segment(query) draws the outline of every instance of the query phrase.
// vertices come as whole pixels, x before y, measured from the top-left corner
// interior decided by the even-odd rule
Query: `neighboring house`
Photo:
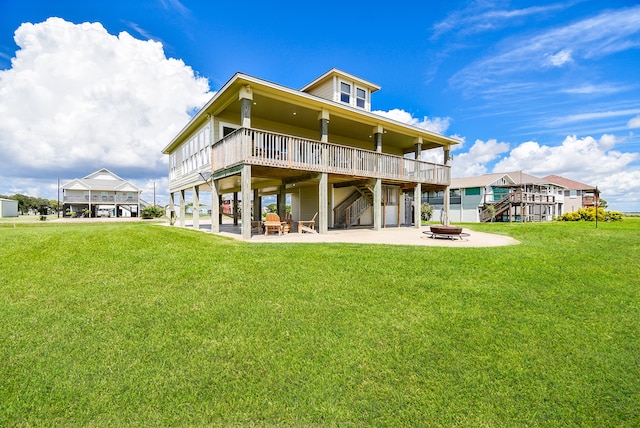
[[[235,74],[191,120],[162,151],[169,156],[169,175],[170,207],[177,205],[184,211],[186,191],[190,193],[193,203],[198,205],[201,191],[212,192],[213,219],[218,218],[223,194],[239,193],[240,213],[254,213],[255,220],[260,220],[261,198],[267,195],[277,195],[278,213],[284,215],[285,201],[289,194],[293,220],[310,220],[317,212],[317,230],[325,234],[328,229],[362,225],[378,229],[387,226],[413,223],[420,227],[420,209],[414,210],[410,201],[418,200],[424,190],[446,190],[450,182],[449,154],[451,145],[458,144],[458,140],[377,115],[371,111],[371,97],[380,87],[338,69],[332,69],[301,89],[296,90],[241,73]],[[422,150],[442,149],[443,163],[431,163],[420,160]],[[242,217],[242,236],[250,238],[252,214]],[[219,232],[219,223],[214,221],[212,232]],[[194,227],[199,226],[199,217],[194,215]],[[185,215],[179,215],[182,224]]]
[[[0,218],[18,217],[18,201],[11,199],[0,198]]]
[[[67,214],[81,216],[87,211],[89,217],[138,217],[141,208],[146,205],[140,198],[141,189],[108,170],[103,168],[81,179],[75,179],[63,185],[63,212]]]
[[[513,172],[485,174],[480,176],[452,179],[450,190],[450,204],[449,219],[453,222],[480,222],[497,221],[510,222],[533,221],[549,221],[565,213],[578,210],[570,197],[576,191],[566,186],[575,185],[580,187],[581,202],[593,201],[593,187],[557,176],[537,177],[519,171]],[[423,195],[422,201],[434,206],[436,210],[442,208],[443,192],[429,192]],[[591,193],[591,200],[585,195],[590,189]]]
[[[596,188],[593,186],[579,182],[556,175],[549,175],[541,179],[543,181],[563,187],[564,201],[564,213],[569,212],[575,212],[581,208],[585,208],[595,206],[596,202]]]

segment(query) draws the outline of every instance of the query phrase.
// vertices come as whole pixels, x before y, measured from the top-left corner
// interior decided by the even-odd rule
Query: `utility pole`
[[[599,193],[598,188],[596,185],[595,192],[595,216],[596,228],[598,228],[598,215],[599,197]]]

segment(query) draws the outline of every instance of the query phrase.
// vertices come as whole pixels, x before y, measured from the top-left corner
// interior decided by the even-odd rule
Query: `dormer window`
[[[340,87],[340,98],[341,102],[343,102],[347,104],[350,104],[351,98],[351,86],[349,83],[341,82]]]
[[[355,85],[351,82],[340,81],[340,87],[339,98],[341,102],[349,105],[363,109],[367,109],[368,103],[368,92],[365,88]]]
[[[328,100],[341,103],[349,106],[367,111],[371,111],[371,97],[373,93],[380,89],[380,87],[357,77],[341,71],[337,69],[333,69],[320,77],[301,89],[301,91]]]
[[[366,104],[366,90],[365,90],[361,88],[356,88],[356,106],[360,108],[365,108]]]

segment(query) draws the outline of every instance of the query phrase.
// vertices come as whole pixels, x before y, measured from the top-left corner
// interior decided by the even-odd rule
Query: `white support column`
[[[450,222],[450,187],[451,186],[447,185],[444,192],[443,203],[443,207],[445,214],[445,219],[444,224],[449,226]],[[444,159],[445,165],[450,167],[450,146],[444,146]]]
[[[382,229],[383,225],[382,224],[382,179],[378,178],[375,181],[373,193],[373,208],[374,226],[374,230],[378,231]]]
[[[258,189],[254,189],[253,194],[253,220],[256,221],[261,221],[262,218],[261,213],[261,199],[259,195],[259,191]]]
[[[318,232],[321,234],[328,234],[328,221],[329,217],[328,212],[328,173],[321,173],[319,183],[319,201],[318,219]]]
[[[173,201],[173,198],[175,198],[175,194],[171,193],[169,193],[169,225],[173,226],[173,222],[175,221],[176,215],[176,207]],[[138,202],[138,215],[140,215],[140,202]],[[138,201],[140,201],[140,194],[138,194]]]
[[[192,192],[192,196],[193,228],[195,230],[199,230],[199,204],[200,206],[199,199],[199,186],[193,186]]]
[[[414,155],[414,159],[419,160],[421,160],[422,145],[423,141],[422,137],[417,137],[415,140],[415,146]]]
[[[328,135],[329,113],[328,111],[323,109],[319,114],[318,118],[320,123],[320,141],[323,142],[327,143],[329,140]]]
[[[374,230],[378,231],[382,229],[382,181],[380,177],[375,180],[373,195],[373,210]],[[383,128],[380,124],[373,127],[374,145],[374,151],[378,153],[382,153],[382,144]],[[377,170],[380,171],[380,165],[378,165]]]
[[[282,184],[279,188],[279,192],[277,196],[277,210],[278,214],[282,219],[286,213],[286,185]]]
[[[251,165],[246,164],[242,166],[241,175],[241,204],[242,208],[241,217],[242,238],[248,240],[251,238],[251,192]]]
[[[414,189],[414,224],[416,228],[421,229],[421,222],[422,188],[421,183],[417,183]]]
[[[232,208],[233,222],[234,226],[238,226],[238,219],[239,215],[238,210],[239,207],[238,202],[238,192],[234,192],[233,195],[233,204]]]
[[[211,216],[211,229],[212,233],[220,233],[220,223],[219,219],[220,215],[219,190],[219,186],[218,181],[212,178],[211,191],[211,205],[212,209]]]
[[[383,133],[384,131],[382,125],[378,125],[373,128],[374,144],[374,151],[378,153],[382,153],[382,139]]]
[[[249,84],[240,89],[239,94],[239,98],[241,102],[241,123],[243,128],[251,128],[251,107],[253,99],[252,89]]]
[[[186,213],[185,204],[185,190],[183,189],[179,191],[180,203],[180,214],[179,223],[180,227],[185,227],[185,217]]]
[[[419,181],[414,189],[414,224],[416,228],[420,229],[422,217],[421,218],[422,195],[422,187]],[[421,157],[423,140],[422,137],[417,137],[415,140],[414,159],[419,161],[422,160]],[[420,177],[420,166],[417,162],[415,165],[416,170],[415,173],[417,177]]]

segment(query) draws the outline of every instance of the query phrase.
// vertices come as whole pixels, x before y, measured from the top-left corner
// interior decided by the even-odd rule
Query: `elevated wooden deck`
[[[227,136],[213,145],[212,152],[212,171],[214,175],[219,171],[223,171],[244,163],[259,166],[314,172],[319,172],[365,178],[379,178],[391,181],[420,183],[447,186],[450,182],[450,166],[411,159],[398,156],[297,137],[288,135],[246,128],[242,128]]]

